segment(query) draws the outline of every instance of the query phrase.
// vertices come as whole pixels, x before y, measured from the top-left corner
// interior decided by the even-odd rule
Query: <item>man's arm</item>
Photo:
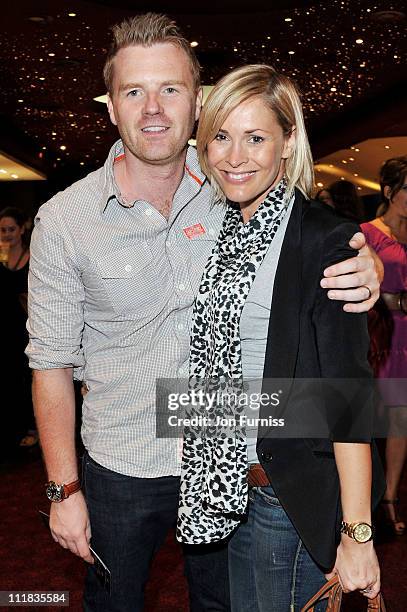
[[[67,484],[78,479],[78,470],[75,445],[75,401],[72,374],[72,368],[59,368],[50,370],[34,371],[33,380],[33,399],[36,421],[49,480],[53,480],[59,484]],[[53,539],[61,545],[89,562],[93,562],[89,549],[89,543],[91,535],[88,513],[83,495],[80,490],[61,502],[52,502],[50,513],[50,528]]]
[[[31,243],[28,310],[29,314],[28,328],[30,339],[26,352],[30,361],[30,367],[34,370],[33,398],[39,434],[49,478],[59,484],[68,484],[76,480],[78,475],[75,447],[75,405],[73,383],[73,368],[84,366],[83,350],[81,345],[84,322],[83,312],[85,296],[80,270],[76,260],[75,248],[65,225],[61,222],[58,205],[53,201],[42,206],[37,216]],[[53,538],[63,546],[91,562],[88,544],[90,537],[89,519],[83,494],[79,491],[60,503],[51,502],[50,527]]]
[[[348,312],[358,313],[369,311],[380,296],[380,285],[384,276],[384,269],[381,261],[374,251],[367,246],[363,233],[357,232],[349,242],[350,246],[359,251],[358,255],[329,267],[324,270],[324,277],[321,281],[321,286],[328,289],[328,298],[352,303],[344,303],[343,309]]]

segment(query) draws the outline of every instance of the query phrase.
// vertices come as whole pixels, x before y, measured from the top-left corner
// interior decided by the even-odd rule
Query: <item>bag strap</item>
[[[319,591],[312,597],[302,609],[301,612],[314,612],[315,605],[322,599],[328,598],[327,612],[335,612],[340,610],[342,595],[342,590],[339,583],[338,577],[335,575],[321,587]],[[332,606],[336,604],[336,608]]]
[[[326,612],[340,612],[342,597],[342,591],[337,574],[328,581],[321,588],[308,602],[302,609],[301,612],[314,612],[315,605],[322,599],[328,598],[328,602]],[[367,608],[368,612],[374,611],[381,612],[386,612],[386,608],[382,596],[380,592],[374,599],[368,599],[368,604]]]

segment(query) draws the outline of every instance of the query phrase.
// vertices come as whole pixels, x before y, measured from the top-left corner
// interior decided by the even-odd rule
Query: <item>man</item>
[[[187,41],[182,38],[174,22],[162,15],[147,14],[114,26],[114,41],[104,69],[110,117],[123,139],[114,145],[104,166],[56,196],[39,210],[32,245],[30,287],[29,355],[34,374],[33,390],[36,413],[49,480],[48,495],[52,501],[50,525],[54,540],[91,563],[89,541],[112,572],[112,593],[110,598],[100,586],[90,564],[86,581],[84,610],[143,610],[143,588],[147,579],[150,561],[176,519],[180,464],[179,440],[155,438],[155,379],[188,377],[189,329],[193,303],[204,266],[218,235],[224,210],[215,204],[213,192],[201,171],[194,150],[186,145],[200,112],[199,66]],[[228,610],[227,547],[193,547],[185,552],[192,610]],[[375,290],[369,302],[346,307],[355,311],[369,308],[378,295],[378,283],[371,257],[362,256],[333,267],[331,274],[354,272],[350,276],[325,279],[326,286],[338,288],[364,284],[365,288],[335,292],[338,299],[360,300]],[[85,494],[79,489],[77,461],[75,456],[73,375],[85,381],[88,391],[84,398],[82,434],[87,452],[83,461],[82,483]]]

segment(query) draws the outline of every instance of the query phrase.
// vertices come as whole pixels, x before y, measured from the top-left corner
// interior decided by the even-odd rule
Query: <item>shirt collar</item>
[[[115,181],[113,169],[115,161],[121,158],[124,154],[123,142],[119,140],[114,143],[109,152],[109,154],[102,169],[103,182],[102,187],[102,191],[100,203],[100,211],[103,213],[112,199],[116,199],[122,203],[120,199],[120,192]]]
[[[120,197],[120,191],[115,181],[113,168],[115,162],[121,159],[124,155],[124,149],[122,141],[118,139],[111,148],[108,156],[102,170],[103,181],[101,198],[100,203],[100,209],[103,214],[109,203],[114,199],[118,200],[122,206],[127,206]],[[186,180],[191,183],[195,191],[199,191],[206,180],[205,176],[200,168],[196,149],[192,146],[188,146],[185,164],[185,170],[182,182]]]

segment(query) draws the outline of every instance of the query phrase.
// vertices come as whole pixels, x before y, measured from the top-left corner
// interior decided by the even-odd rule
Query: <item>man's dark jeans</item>
[[[107,594],[100,584],[93,567],[89,566],[85,583],[84,608],[85,612],[139,612],[143,611],[144,588],[147,581],[152,559],[164,541],[169,530],[174,527],[177,513],[179,486],[179,477],[166,477],[149,479],[130,477],[113,472],[101,466],[85,454],[83,461],[83,481],[90,519],[92,534],[92,546],[111,571],[111,596]],[[227,552],[227,546],[223,544],[184,546],[185,570],[189,586],[191,612],[225,612],[230,611]]]

